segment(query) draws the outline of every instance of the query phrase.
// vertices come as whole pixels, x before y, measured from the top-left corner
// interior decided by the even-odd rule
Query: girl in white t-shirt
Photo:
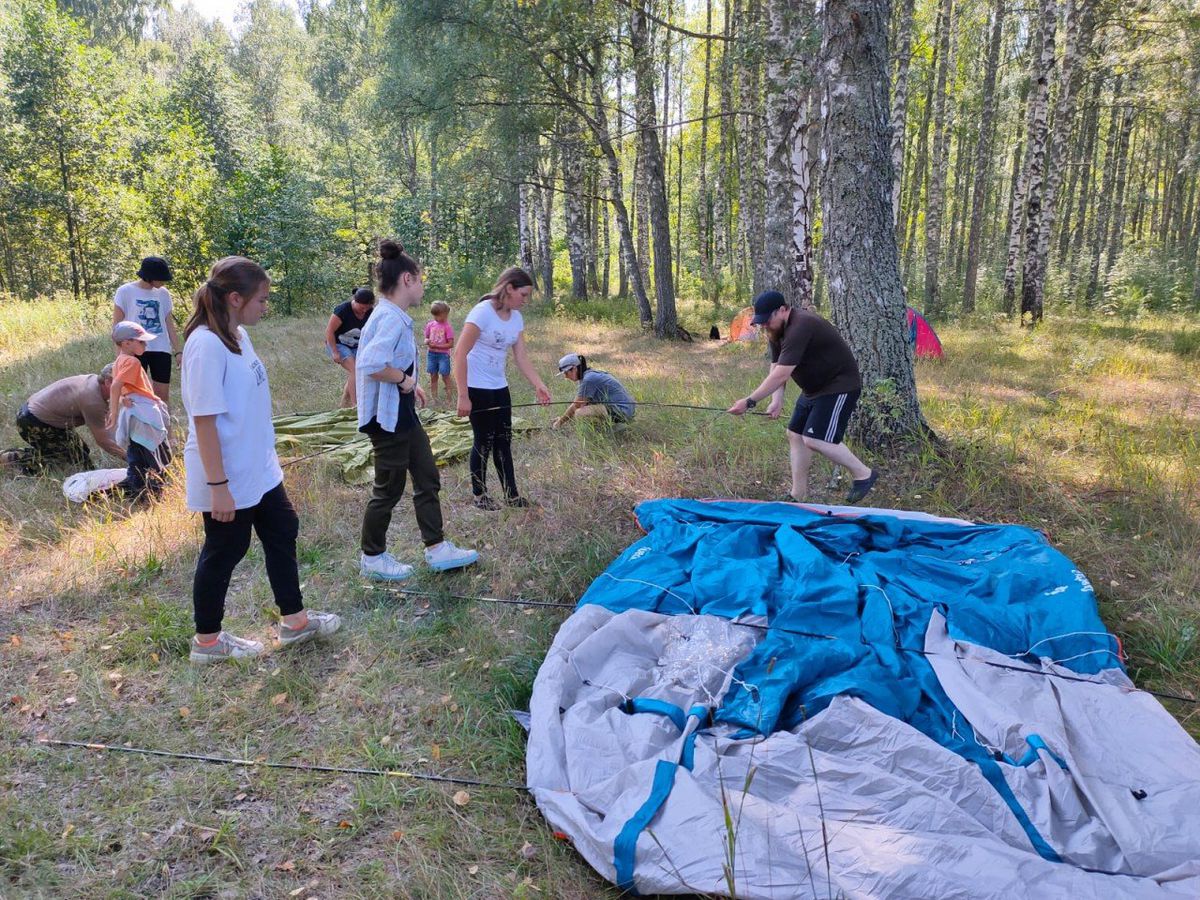
[[[538,402],[545,406],[552,400],[548,389],[535,372],[527,354],[523,334],[523,319],[520,311],[532,293],[533,283],[529,274],[519,267],[510,267],[503,272],[489,295],[483,297],[467,316],[454,357],[454,379],[459,386],[457,415],[470,417],[474,439],[469,461],[475,506],[495,511],[500,505],[488,495],[486,488],[487,459],[491,457],[501,482],[505,503],[510,506],[527,507],[530,501],[520,496],[516,485],[511,446],[512,428],[511,397],[506,376],[507,351],[511,348],[518,369],[534,388]]]
[[[260,265],[244,257],[227,257],[214,264],[208,279],[193,296],[194,311],[186,326],[182,367],[183,401],[189,420],[189,433],[184,452],[188,509],[202,513],[205,537],[194,577],[193,596],[196,631],[191,643],[190,661],[200,664],[257,656],[265,649],[260,642],[236,637],[222,630],[225,599],[232,572],[248,551],[252,529],[262,542],[268,578],[281,615],[277,642],[284,647],[334,633],[341,625],[336,615],[303,609],[295,548],[300,522],[282,484],[282,472],[275,452],[271,400],[266,371],[256,354],[245,328],[258,323],[266,309],[271,281]]]

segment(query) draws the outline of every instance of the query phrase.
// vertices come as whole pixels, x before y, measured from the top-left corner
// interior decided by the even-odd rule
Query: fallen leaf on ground
[[[75,830],[75,825],[72,823],[68,823],[61,834],[61,838],[65,839],[71,835]]]
[[[287,701],[287,692],[281,692],[271,697],[270,703],[276,706],[281,705]]]
[[[538,850],[530,842],[526,841],[520,849],[520,855],[527,860],[532,860],[537,856]]]
[[[295,860],[288,860],[275,866],[275,870],[283,872],[294,871],[296,867]]]
[[[18,635],[14,634],[10,638],[10,644],[15,647],[19,647],[23,644],[21,639]]]
[[[191,712],[189,707],[184,706],[179,708],[178,712],[181,718],[185,718],[189,717]]]
[[[439,745],[435,744],[431,746],[431,754],[432,758],[436,761],[440,760],[441,756],[441,749]]]
[[[471,798],[469,793],[463,789],[454,794],[452,799],[455,805],[462,807],[467,805],[470,801]]]
[[[338,824],[338,829],[348,829],[353,827],[351,822],[347,820],[341,820]]]
[[[396,841],[400,841],[404,839],[405,835],[404,831],[397,829],[392,832],[391,835],[392,839]]]
[[[479,870],[479,865],[473,865],[468,868],[468,874],[474,875],[478,874]]]

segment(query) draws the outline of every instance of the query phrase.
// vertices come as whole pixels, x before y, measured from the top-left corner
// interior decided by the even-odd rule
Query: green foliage
[[[1191,284],[1188,268],[1184,261],[1156,246],[1137,244],[1126,248],[1109,271],[1104,301],[1100,308],[1102,312],[1127,320],[1135,318],[1144,312],[1179,312],[1190,308]]]

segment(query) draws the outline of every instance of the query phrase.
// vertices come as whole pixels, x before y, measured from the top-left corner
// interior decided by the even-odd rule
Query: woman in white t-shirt
[[[139,279],[121,285],[114,294],[113,327],[123,321],[135,321],[154,337],[140,358],[141,365],[149,375],[155,393],[163,403],[169,403],[169,386],[171,379],[173,357],[182,354],[174,322],[171,295],[164,285],[173,279],[169,264],[160,257],[151,256],[143,259],[137,275]]]
[[[303,609],[295,548],[300,522],[282,484],[282,472],[274,447],[271,398],[267,376],[244,327],[258,323],[266,309],[271,281],[260,265],[244,257],[227,257],[214,264],[208,279],[193,296],[194,311],[186,326],[182,367],[183,401],[190,422],[185,452],[187,508],[202,513],[205,537],[194,577],[193,594],[196,633],[191,642],[190,661],[200,664],[257,656],[265,650],[261,642],[236,637],[222,630],[225,599],[233,570],[249,549],[252,529],[262,542],[268,579],[281,614],[277,643],[284,647],[334,633],[341,625],[336,615]]]
[[[552,400],[548,389],[535,372],[527,354],[523,336],[523,319],[520,311],[532,293],[533,282],[529,274],[519,267],[510,267],[503,272],[493,288],[468,314],[454,356],[454,377],[459,389],[457,415],[469,416],[475,438],[469,460],[475,506],[495,511],[500,505],[488,495],[486,488],[487,459],[491,457],[501,482],[505,503],[510,506],[527,507],[529,502],[518,494],[511,450],[512,424],[512,403],[506,375],[507,352],[510,346],[518,369],[534,388],[538,402],[546,406]]]

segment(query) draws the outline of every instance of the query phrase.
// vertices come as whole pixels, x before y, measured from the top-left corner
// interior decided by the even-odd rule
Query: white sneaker
[[[192,639],[189,658],[192,663],[201,665],[235,659],[245,659],[257,657],[264,652],[264,645],[256,641],[240,638],[222,631],[214,644],[208,646],[200,645],[194,635]]]
[[[360,573],[363,577],[374,580],[391,581],[401,581],[410,577],[414,570],[412,566],[400,562],[386,551],[380,554],[372,556],[362,554],[360,558]]]
[[[341,619],[335,614],[309,610],[305,628],[293,629],[281,622],[278,631],[278,638],[281,648],[304,642],[317,638],[327,637],[338,631],[341,625]]]
[[[430,567],[437,571],[446,571],[466,567],[478,561],[479,555],[477,551],[468,549],[458,548],[448,540],[444,541],[425,550],[425,560]]]

